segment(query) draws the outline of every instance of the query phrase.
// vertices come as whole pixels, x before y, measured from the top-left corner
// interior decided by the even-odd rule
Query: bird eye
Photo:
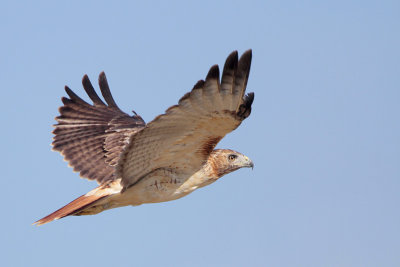
[[[229,161],[232,161],[237,158],[237,155],[233,154],[232,154],[228,156]]]

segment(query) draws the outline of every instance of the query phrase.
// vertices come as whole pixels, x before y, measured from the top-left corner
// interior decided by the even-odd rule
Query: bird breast
[[[201,171],[199,171],[191,175],[186,175],[179,173],[177,173],[169,169],[158,169],[145,176],[136,184],[128,189],[122,194],[124,198],[127,198],[131,205],[138,205],[146,203],[156,203],[174,200],[185,196],[198,188],[215,181],[206,178]]]

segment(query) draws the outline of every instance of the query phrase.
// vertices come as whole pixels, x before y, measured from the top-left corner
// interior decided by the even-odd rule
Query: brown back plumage
[[[93,106],[87,103],[74,93],[71,89],[66,86],[65,89],[70,98],[63,97],[62,101],[64,105],[59,108],[60,116],[56,117],[58,124],[55,125],[54,133],[53,150],[59,151],[74,169],[83,177],[103,183],[114,179],[115,166],[118,161],[119,155],[124,148],[130,135],[138,131],[144,127],[145,123],[141,117],[136,114],[131,116],[121,111],[115,102],[111,94],[104,71],[99,75],[99,86],[102,94],[107,104],[102,101],[95,91],[87,75],[83,77],[82,83],[85,90],[88,95],[93,102]]]

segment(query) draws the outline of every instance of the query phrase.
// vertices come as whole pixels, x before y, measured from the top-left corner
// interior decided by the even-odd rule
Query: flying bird
[[[82,80],[83,87],[93,104],[87,103],[66,86],[65,90],[69,98],[62,97],[63,106],[58,109],[60,114],[55,120],[59,123],[54,126],[53,150],[60,152],[75,172],[79,172],[81,177],[97,181],[100,186],[34,223],[40,225],[71,215],[89,215],[96,214],[105,210],[130,205],[135,206],[147,203],[155,203],[169,201],[181,198],[197,189],[213,183],[224,175],[244,167],[253,167],[253,162],[246,156],[231,149],[213,149],[224,136],[238,127],[250,115],[255,93],[245,94],[253,51],[247,50],[238,60],[238,52],[234,51],[227,57],[223,70],[221,79],[218,65],[212,66],[205,79],[197,82],[191,91],[185,94],[177,104],[168,108],[164,114],[158,116],[152,121],[146,124],[142,118],[135,113],[131,116],[120,110],[113,98],[104,71],[99,76],[99,86],[105,103],[97,94],[87,75]]]

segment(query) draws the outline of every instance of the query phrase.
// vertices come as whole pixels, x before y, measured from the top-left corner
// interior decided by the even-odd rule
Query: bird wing
[[[116,174],[121,180],[122,186],[126,188],[133,185],[151,171],[162,168],[167,168],[180,173],[192,174],[201,168],[216,145],[226,134],[232,131],[240,125],[242,121],[250,115],[254,94],[244,95],[249,75],[252,55],[251,49],[243,54],[239,61],[237,51],[232,52],[228,57],[225,63],[221,83],[219,79],[219,70],[218,65],[214,65],[209,71],[205,81],[201,80],[195,85],[192,91],[186,94],[180,99],[178,104],[168,108],[164,114],[158,116],[143,129],[130,137],[129,143],[121,154],[116,169]]]
[[[107,104],[102,101],[95,91],[87,75],[84,76],[82,82],[84,89],[93,102],[93,106],[87,103],[74,93],[71,89],[66,86],[65,89],[70,98],[63,97],[62,101],[64,105],[59,108],[60,116],[55,118],[58,123],[54,127],[53,150],[58,151],[63,155],[65,159],[74,170],[80,173],[80,176],[92,180],[97,180],[99,184],[115,179],[115,166],[121,153],[126,145],[130,136],[143,128],[146,124],[141,117],[137,115],[130,116],[119,109],[112,96],[109,87],[105,74],[102,72],[99,77],[99,86],[102,94]]]

